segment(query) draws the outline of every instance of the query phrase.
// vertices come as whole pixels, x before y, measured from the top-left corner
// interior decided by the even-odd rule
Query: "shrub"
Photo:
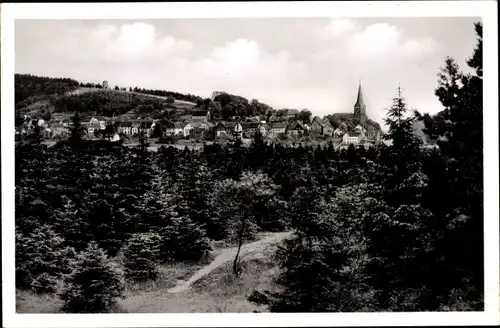
[[[160,229],[161,242],[162,244],[160,252],[161,258],[165,261],[169,261],[173,260],[178,261],[197,261],[204,257],[211,249],[208,239],[204,230],[190,219],[186,217],[175,217],[171,219],[171,224]]]
[[[128,242],[123,253],[124,254],[125,278],[133,282],[137,282],[156,279],[158,275],[158,272],[155,261],[159,257],[160,236],[155,233],[140,233],[132,235]]]
[[[64,279],[65,285],[59,296],[64,303],[61,311],[71,313],[96,313],[109,312],[116,303],[117,298],[123,298],[124,284],[122,273],[117,270],[108,260],[102,249],[99,249],[96,243],[92,242],[88,246],[84,251],[79,254],[73,264],[73,271]]]
[[[58,279],[64,274],[69,271],[69,259],[72,259],[73,249],[63,246],[64,239],[46,226],[42,226],[27,236],[19,233],[16,234],[16,287],[22,289],[29,289],[39,293],[51,293],[55,292]]]

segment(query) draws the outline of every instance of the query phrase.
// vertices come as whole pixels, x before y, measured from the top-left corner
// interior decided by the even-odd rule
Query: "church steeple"
[[[362,91],[361,82],[361,80],[359,80],[358,92],[356,104],[354,106],[354,118],[358,121],[360,125],[364,127],[365,123],[367,119],[366,114],[366,106],[364,102]]]
[[[364,103],[362,91],[361,82],[359,79],[359,85],[358,90],[357,101],[355,105],[355,107],[366,107]]]

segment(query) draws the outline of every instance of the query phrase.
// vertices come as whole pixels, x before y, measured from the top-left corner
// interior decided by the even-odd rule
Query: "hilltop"
[[[100,84],[84,83],[68,78],[58,78],[42,77],[29,74],[15,74],[15,87],[16,91],[15,104],[17,122],[22,122],[22,117],[26,115],[32,118],[41,118],[48,122],[55,113],[68,116],[77,111],[90,115],[114,117],[135,115],[146,116],[155,119],[182,120],[182,116],[188,114],[192,111],[210,111],[213,120],[249,120],[273,122],[286,121],[290,120],[310,124],[312,119],[312,113],[306,109],[301,110],[284,108],[276,109],[255,99],[250,100],[244,97],[223,92],[214,92],[211,98],[203,98],[199,96],[171,91],[143,89],[137,87],[123,88],[116,86],[112,88]],[[345,124],[346,131],[351,131],[358,123],[352,113],[335,113],[324,117],[335,129]],[[368,119],[366,123],[368,133],[381,132],[380,125]]]

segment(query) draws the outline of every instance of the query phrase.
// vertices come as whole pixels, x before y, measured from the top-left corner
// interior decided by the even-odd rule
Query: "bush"
[[[38,293],[52,293],[56,291],[57,282],[63,275],[69,271],[69,264],[68,260],[72,258],[73,248],[63,247],[64,239],[47,227],[44,226],[35,230],[27,236],[19,233],[16,234],[16,288],[32,290]]]
[[[78,255],[73,265],[73,272],[64,279],[65,285],[59,296],[64,303],[62,311],[69,313],[98,313],[109,312],[116,303],[117,298],[123,298],[124,284],[122,273],[117,270],[108,260],[103,251],[99,249],[96,243],[91,242],[85,250]]]
[[[176,217],[171,219],[171,224],[161,229],[160,234],[162,242],[160,253],[161,258],[165,261],[198,261],[210,252],[211,248],[209,241],[204,230],[187,217]]]
[[[123,253],[124,254],[125,278],[133,282],[137,282],[156,279],[158,275],[158,272],[155,261],[159,257],[160,236],[155,233],[140,233],[132,235],[128,242]]]

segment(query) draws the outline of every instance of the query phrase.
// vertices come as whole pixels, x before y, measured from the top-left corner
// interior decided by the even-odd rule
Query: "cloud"
[[[437,47],[437,43],[431,38],[413,39],[405,36],[403,32],[395,26],[385,23],[368,25],[362,32],[354,34],[347,42],[347,55],[355,57],[362,57],[368,59],[378,59],[382,56],[394,57],[403,56],[415,57],[416,56],[425,56],[433,53]]]
[[[335,18],[337,19],[332,19],[329,23],[323,26],[316,31],[316,37],[323,40],[327,40],[332,38],[336,38],[348,35],[355,31],[359,29],[360,27],[358,23],[351,19],[339,18]]]

